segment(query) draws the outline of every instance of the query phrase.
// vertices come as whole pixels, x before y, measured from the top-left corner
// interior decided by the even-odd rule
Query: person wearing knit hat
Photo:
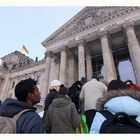
[[[58,97],[58,93],[60,88],[61,82],[59,80],[55,79],[56,80],[52,80],[50,84],[50,90],[49,94],[47,94],[45,101],[44,113],[43,118],[44,119],[45,114],[46,114],[49,107],[53,100],[54,99]]]
[[[50,85],[51,89],[56,89],[58,91],[60,87],[61,83],[59,80],[52,80]]]
[[[82,86],[87,82],[87,78],[85,77],[81,77],[80,83],[81,81],[82,85]]]

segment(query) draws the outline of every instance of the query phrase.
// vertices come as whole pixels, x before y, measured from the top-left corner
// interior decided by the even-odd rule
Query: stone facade
[[[120,69],[118,69],[119,63],[125,61],[129,61],[133,68],[136,83],[140,84],[140,62],[139,64],[140,55],[140,7],[86,7],[78,13],[73,17],[70,20],[41,43],[46,49],[45,57],[43,60],[35,62],[29,58],[24,59],[26,60],[24,64],[22,63],[19,58],[24,56],[18,52],[15,52],[1,59],[5,62],[3,68],[1,68],[0,75],[1,91],[0,98],[3,100],[8,97],[14,97],[14,93],[13,90],[15,85],[22,79],[30,77],[35,78],[38,82],[38,86],[41,92],[41,101],[38,105],[39,109],[44,105],[44,100],[48,92],[51,80],[55,79],[59,79],[64,85],[69,86],[74,82],[84,76],[90,80],[93,73],[97,77],[101,72],[104,75],[105,79],[109,82],[114,79],[119,78],[121,79]]]
[[[30,77],[35,79],[36,81],[37,79],[37,84],[39,88],[40,91],[42,91],[43,80],[43,76],[45,69],[45,59],[44,59],[40,61],[34,61],[28,57],[21,53],[17,51],[14,52],[5,56],[1,58],[3,63],[1,67],[0,68],[0,87],[1,85],[0,92],[0,98],[2,101],[6,99],[8,97],[15,98],[14,93],[14,89],[17,83],[22,80]],[[44,103],[45,102],[41,102],[38,104],[38,108],[41,110]],[[41,94],[42,100],[44,100],[43,96]]]
[[[140,32],[140,7],[86,7],[82,10],[65,24],[55,32],[52,35],[42,42],[42,44],[47,50],[47,51],[59,56],[60,62],[60,70],[59,72],[61,76],[59,79],[62,83],[67,84],[67,81],[72,81],[77,80],[84,76],[90,79],[94,70],[94,66],[93,62],[96,55],[101,55],[102,61],[102,65],[106,71],[104,77],[109,83],[113,79],[120,78],[117,68],[118,63],[123,60],[120,58],[115,60],[116,51],[123,49],[127,50],[129,54],[125,59],[130,60],[134,70],[136,81],[140,85],[139,73],[140,75],[139,68],[140,70],[138,60],[140,56],[140,48],[139,44]],[[66,74],[68,67],[66,67],[66,62],[69,62],[70,57],[66,60],[67,52],[64,53],[64,47],[71,53],[73,54],[77,63],[77,68],[75,68],[74,72],[69,72],[68,75],[72,78],[73,73],[77,73],[78,78],[74,79],[69,79],[65,80],[67,75]],[[101,73],[101,67],[97,75]],[[63,61],[61,60],[63,56]],[[115,63],[113,62],[118,61]]]

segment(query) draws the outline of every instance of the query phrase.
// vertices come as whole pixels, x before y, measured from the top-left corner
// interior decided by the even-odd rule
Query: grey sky
[[[83,7],[38,7],[12,7],[9,6],[5,7],[0,7],[0,57],[2,57],[8,54],[17,50],[17,51],[21,51],[22,45],[24,44],[28,50],[29,51],[29,55],[28,56],[34,60],[36,56],[40,59],[39,60],[43,58],[44,56],[45,49],[41,44],[41,42],[45,40],[48,37],[55,31],[71,18],[80,11]]]

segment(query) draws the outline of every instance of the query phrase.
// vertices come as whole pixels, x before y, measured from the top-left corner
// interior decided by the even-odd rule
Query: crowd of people
[[[35,105],[40,102],[41,94],[38,88],[35,80],[30,78],[21,81],[16,85],[15,90],[15,97],[18,99],[8,98],[0,104],[0,116],[4,116],[12,118],[18,113],[26,109],[28,110],[24,112],[17,118],[16,125],[16,133],[74,133],[76,128],[80,127],[82,120],[82,115],[85,115],[86,119],[86,124],[88,128],[88,133],[94,134],[95,133],[99,133],[103,132],[101,128],[102,125],[107,119],[106,115],[102,112],[110,112],[110,114],[114,114],[122,112],[130,116],[135,116],[135,119],[139,125],[140,123],[140,86],[136,85],[130,79],[124,82],[120,80],[116,79],[113,80],[108,83],[101,74],[97,77],[92,76],[91,80],[87,80],[84,76],[79,81],[75,81],[70,87],[63,86],[60,81],[56,79],[56,80],[51,81],[50,90],[46,97],[44,105],[44,113],[42,119],[36,111]],[[3,132],[1,126],[0,128],[0,133]]]

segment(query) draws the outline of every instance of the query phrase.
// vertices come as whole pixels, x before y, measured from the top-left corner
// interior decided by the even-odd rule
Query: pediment
[[[109,20],[113,20],[111,19],[116,16],[120,16],[126,12],[128,10],[130,10],[134,7],[86,7],[82,10],[72,18],[66,23],[62,26],[55,32],[52,35],[42,42],[42,45],[45,46],[57,41],[67,38],[73,35],[88,29],[90,28],[94,28],[96,26],[105,22]]]

